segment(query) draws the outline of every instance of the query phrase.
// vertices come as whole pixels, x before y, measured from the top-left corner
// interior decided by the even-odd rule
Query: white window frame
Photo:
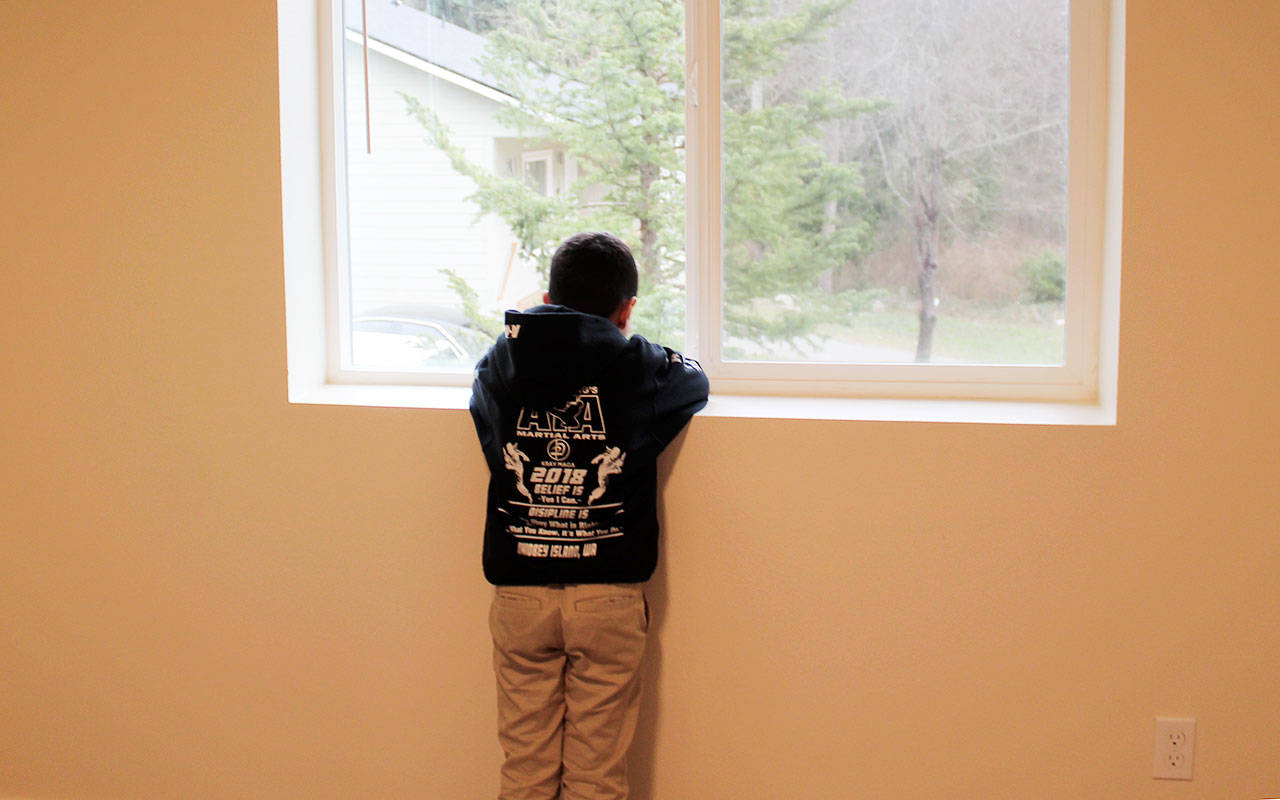
[[[690,324],[687,348],[707,369],[715,393],[706,413],[725,416],[1078,424],[1115,424],[1117,387],[1123,103],[1124,0],[1071,0],[1067,345],[1062,366],[752,363],[726,361],[720,355],[722,311],[720,197],[720,53],[718,0],[688,0],[686,16],[687,90],[687,293]],[[281,155],[290,401],[367,405],[464,408],[471,376],[460,371],[407,374],[350,370],[349,314],[341,313],[346,291],[345,190],[334,155],[345,152],[340,63],[344,35],[335,21],[342,0],[278,0],[280,61]]]

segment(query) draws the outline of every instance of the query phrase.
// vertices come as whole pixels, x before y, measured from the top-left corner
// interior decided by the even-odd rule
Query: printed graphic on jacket
[[[584,386],[563,406],[553,409],[520,409],[514,441],[506,444],[503,451],[505,467],[513,475],[515,492],[507,497],[499,509],[510,519],[505,528],[515,541],[517,554],[537,558],[588,558],[598,555],[600,541],[623,536],[622,505],[609,496],[609,480],[622,472],[627,455],[620,447],[607,444],[607,431],[597,386]]]

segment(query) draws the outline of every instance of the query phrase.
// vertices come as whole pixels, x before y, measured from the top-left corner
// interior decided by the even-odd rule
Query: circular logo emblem
[[[569,443],[564,438],[555,438],[549,442],[547,449],[547,453],[549,457],[555,460],[563,460],[567,458],[571,450]]]

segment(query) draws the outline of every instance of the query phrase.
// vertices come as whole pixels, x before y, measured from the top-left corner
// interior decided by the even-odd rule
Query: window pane
[[[527,185],[538,194],[544,196],[548,194],[548,162],[544,159],[525,161],[525,175]]]
[[[368,133],[366,129],[365,54],[360,0],[344,1],[345,154],[348,291],[353,368],[401,371],[440,369],[469,370],[491,339],[479,309],[517,303],[537,287],[537,274],[514,254],[515,237],[499,219],[483,217],[470,170],[492,175],[506,171],[522,180],[518,149],[513,168],[502,161],[502,144],[512,133],[497,117],[504,100],[481,65],[485,39],[475,15],[446,4],[429,13],[423,4],[396,4],[382,0],[368,2]]]
[[[457,340],[467,367],[492,339],[481,335],[476,353],[460,338],[406,337],[371,328],[379,318],[407,319],[427,329],[453,326],[494,336],[500,327],[501,311],[540,303],[550,255],[563,238],[583,230],[609,230],[629,241],[641,270],[640,303],[633,318],[636,330],[678,345],[684,333],[684,103],[683,4],[667,0],[484,0],[401,3],[368,1],[371,153],[366,151],[364,54],[360,0],[344,0],[346,40],[344,57],[350,296],[353,367],[411,370],[445,366]]]
[[[1067,0],[861,0],[849,4],[777,0],[722,0],[723,77],[724,321],[725,357],[730,360],[871,363],[929,361],[938,363],[1061,364],[1064,357],[1068,7]]]

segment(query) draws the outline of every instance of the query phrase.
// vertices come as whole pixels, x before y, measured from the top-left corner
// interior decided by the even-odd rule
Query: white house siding
[[[369,53],[372,136],[372,155],[365,150],[364,93],[361,46],[346,42],[347,81],[348,192],[352,311],[357,314],[380,306],[412,304],[458,305],[441,269],[454,269],[477,290],[483,304],[495,307],[509,306],[538,287],[536,275],[528,265],[514,264],[504,293],[502,289],[514,240],[508,228],[493,216],[477,219],[479,209],[466,198],[476,190],[472,180],[454,171],[443,153],[426,141],[424,129],[406,111],[400,90],[436,110],[452,131],[454,140],[472,162],[493,170],[496,161],[495,138],[514,135],[493,118],[500,103],[376,52]]]

